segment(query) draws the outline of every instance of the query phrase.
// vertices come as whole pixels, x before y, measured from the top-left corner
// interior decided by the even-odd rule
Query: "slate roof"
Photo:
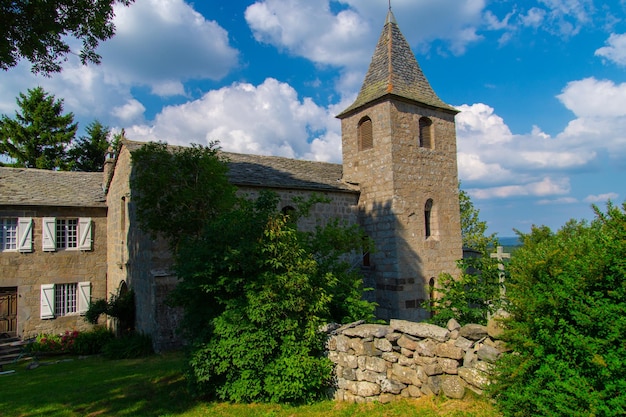
[[[342,165],[338,164],[323,162],[301,160],[282,157],[221,152],[222,156],[229,161],[229,169],[228,176],[233,184],[239,186],[248,186],[319,191],[334,191],[357,192],[359,188],[342,181]],[[131,153],[142,146],[145,142],[140,142],[125,140],[124,144]],[[175,149],[176,145],[169,148]]]
[[[363,84],[355,102],[336,117],[342,118],[363,106],[386,96],[393,96],[417,102],[433,107],[456,113],[459,112],[441,100],[434,91],[423,73],[409,45],[398,26],[393,13],[389,10],[386,22],[378,42]]]
[[[28,168],[14,168],[0,167],[0,205],[49,206],[78,207],[106,207],[105,195],[102,186],[103,172],[68,172],[44,170]]]

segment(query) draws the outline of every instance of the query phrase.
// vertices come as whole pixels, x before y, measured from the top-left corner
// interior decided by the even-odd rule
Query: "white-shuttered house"
[[[44,170],[1,167],[0,175],[0,335],[28,338],[43,333],[61,333],[67,330],[85,330],[91,327],[83,318],[91,299],[106,298],[106,261],[107,237],[106,233],[107,211],[102,184],[102,173],[59,172]]]

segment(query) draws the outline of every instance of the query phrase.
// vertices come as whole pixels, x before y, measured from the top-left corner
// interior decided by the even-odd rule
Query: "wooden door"
[[[17,290],[10,290],[8,291],[0,290],[0,335],[6,334],[12,337],[16,336],[17,332]]]

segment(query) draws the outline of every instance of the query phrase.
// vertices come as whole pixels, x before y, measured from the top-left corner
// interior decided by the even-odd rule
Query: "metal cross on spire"
[[[389,10],[391,10],[391,0],[389,0]]]

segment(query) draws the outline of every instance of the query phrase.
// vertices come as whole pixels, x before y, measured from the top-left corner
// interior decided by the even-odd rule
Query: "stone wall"
[[[495,361],[505,350],[503,342],[497,340],[500,330],[494,321],[487,326],[471,324],[462,327],[452,319],[445,328],[426,323],[419,323],[401,320],[391,320],[389,325],[364,324],[356,323],[344,326],[332,331],[327,343],[328,357],[335,365],[336,388],[335,399],[340,401],[359,402],[379,401],[385,403],[397,398],[444,394],[450,398],[462,398],[468,389],[480,395],[488,382],[489,373]]]

